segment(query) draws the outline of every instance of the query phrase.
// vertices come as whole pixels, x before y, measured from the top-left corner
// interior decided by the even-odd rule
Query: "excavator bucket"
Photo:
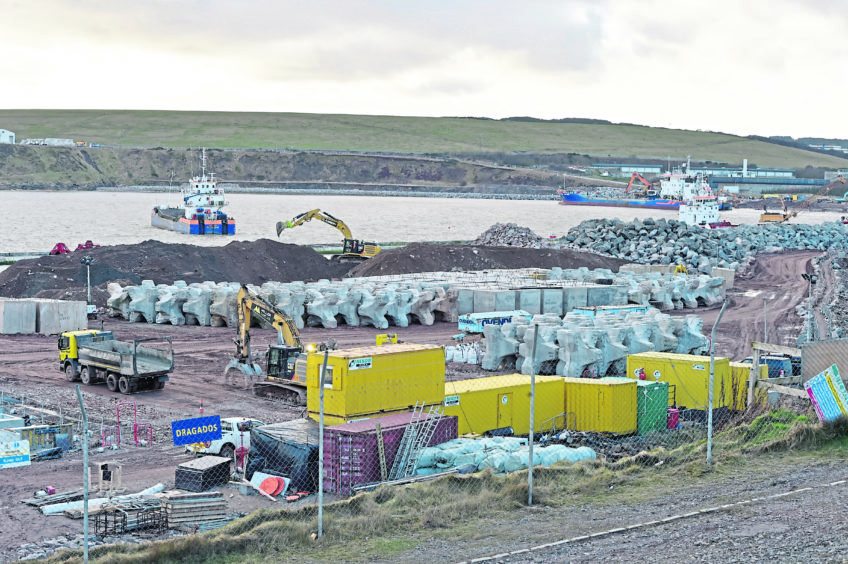
[[[238,386],[247,389],[252,388],[254,384],[260,381],[262,376],[262,370],[261,366],[255,363],[250,363],[244,362],[234,356],[225,368],[224,375],[225,384],[233,386]]]
[[[276,231],[278,238],[281,234],[288,226],[286,223],[287,222],[279,221],[276,224]]]

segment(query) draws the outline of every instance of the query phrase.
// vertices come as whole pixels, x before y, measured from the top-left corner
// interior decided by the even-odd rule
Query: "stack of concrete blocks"
[[[0,298],[0,334],[30,334],[53,335],[68,331],[87,329],[87,308],[85,302],[34,298],[14,299]]]
[[[648,312],[602,313],[594,317],[569,313],[561,319],[552,315],[536,315],[529,323],[519,317],[501,326],[488,326],[484,328],[485,348],[481,364],[485,370],[495,370],[514,361],[516,369],[524,374],[555,374],[571,377],[599,377],[624,373],[627,355],[648,351],[672,352],[686,354],[700,354],[706,349],[707,339],[702,333],[704,323],[698,316],[672,317],[652,307]],[[536,326],[540,334],[535,338]],[[536,354],[532,354],[535,342]]]
[[[429,325],[438,320],[455,322],[461,314],[522,309],[534,315],[553,315],[561,317],[580,306],[624,305],[631,303],[653,306],[663,310],[718,304],[723,300],[725,283],[723,278],[705,276],[674,276],[653,272],[638,275],[627,271],[617,274],[605,269],[567,269],[553,268],[548,270],[530,269],[499,271],[427,273],[403,276],[387,276],[312,282],[266,283],[253,289],[287,314],[300,330],[306,325],[332,328],[341,323],[353,326],[368,325],[385,330],[390,326],[405,327],[412,323]],[[112,314],[132,321],[236,327],[238,318],[236,305],[239,283],[205,283],[186,285],[182,280],[166,287],[146,280],[139,286],[108,285],[110,296],[107,304]]]

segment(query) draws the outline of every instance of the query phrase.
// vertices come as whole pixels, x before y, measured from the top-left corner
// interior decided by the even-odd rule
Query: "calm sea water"
[[[149,240],[210,246],[224,245],[233,240],[250,241],[265,238],[296,244],[340,244],[341,233],[316,219],[286,232],[278,239],[275,230],[276,221],[289,219],[304,211],[319,208],[345,221],[350,227],[355,238],[384,242],[445,241],[473,240],[495,223],[512,223],[529,228],[542,237],[561,236],[585,219],[605,217],[626,220],[647,217],[677,219],[677,212],[615,208],[562,206],[556,201],[456,199],[391,197],[242,194],[228,194],[229,210],[237,222],[237,234],[233,236],[185,236],[150,226],[150,213],[153,205],[176,204],[176,197],[162,193],[1,191],[0,195],[6,214],[0,222],[0,252],[47,252],[58,242],[64,242],[72,249],[88,239],[99,245],[131,244]],[[761,210],[724,211],[723,218],[735,223],[756,224]],[[839,219],[839,213],[805,212],[793,222],[818,223]]]

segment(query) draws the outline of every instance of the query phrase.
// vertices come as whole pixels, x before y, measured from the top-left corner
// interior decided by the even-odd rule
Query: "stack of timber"
[[[223,524],[229,521],[227,514],[227,505],[220,491],[194,493],[178,491],[169,491],[160,494],[168,519],[168,524],[170,528],[186,527],[190,528],[197,527],[207,528],[206,525],[217,523]]]

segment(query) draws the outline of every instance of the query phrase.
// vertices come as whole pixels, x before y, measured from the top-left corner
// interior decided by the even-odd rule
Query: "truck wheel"
[[[131,386],[129,380],[127,376],[121,375],[118,380],[118,388],[121,394],[129,394]]]
[[[90,367],[86,366],[81,369],[80,375],[80,379],[83,384],[88,385],[93,385],[96,381],[96,370]]]
[[[220,451],[219,456],[226,458],[233,459],[234,455],[234,449],[231,445],[227,444],[222,447]]]
[[[116,391],[118,386],[117,378],[115,374],[110,372],[106,378],[106,385],[108,390],[112,392]]]
[[[66,380],[70,382],[72,382],[76,380],[76,375],[72,363],[71,365],[70,363],[66,365],[64,372],[65,372]]]

